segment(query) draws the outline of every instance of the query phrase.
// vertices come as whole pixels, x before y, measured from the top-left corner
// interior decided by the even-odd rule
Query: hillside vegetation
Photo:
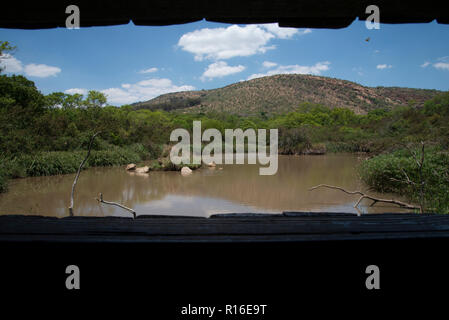
[[[430,99],[440,92],[436,90],[417,89],[393,87],[366,87],[350,81],[311,75],[290,74],[286,75],[275,75],[236,83],[219,89],[181,92],[166,94],[151,100],[134,104],[135,109],[163,110],[168,111],[177,110],[190,113],[225,112],[245,116],[263,114],[267,115],[280,114],[296,110],[299,104],[305,102],[325,105],[331,108],[347,108],[358,114],[366,114],[372,109],[408,105],[422,106],[425,101]]]

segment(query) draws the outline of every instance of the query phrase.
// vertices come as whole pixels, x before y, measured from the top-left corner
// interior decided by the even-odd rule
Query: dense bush
[[[421,156],[421,151],[417,150],[411,151],[404,149],[388,154],[379,155],[363,162],[360,168],[360,173],[363,181],[375,190],[382,192],[389,192],[403,195],[415,203],[420,203],[422,202],[427,211],[431,211],[443,213],[447,213],[449,209],[449,153],[435,147],[430,147],[425,151],[424,164],[422,168],[422,180],[416,158],[420,162]],[[423,199],[421,199],[421,181],[422,183]]]

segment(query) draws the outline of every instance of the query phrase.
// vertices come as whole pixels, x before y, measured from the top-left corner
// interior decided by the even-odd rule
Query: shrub
[[[380,155],[364,161],[360,168],[360,174],[363,181],[373,189],[377,191],[394,193],[406,196],[411,201],[420,203],[420,175],[417,163],[411,153],[406,148],[392,153]],[[431,146],[425,153],[425,158],[422,171],[423,179],[424,204],[426,211],[430,211],[444,213],[448,213],[449,203],[449,154]],[[407,183],[408,178],[413,183]],[[416,151],[419,156],[420,157],[419,151]]]

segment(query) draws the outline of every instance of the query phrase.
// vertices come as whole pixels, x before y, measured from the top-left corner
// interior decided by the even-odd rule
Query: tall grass
[[[31,176],[43,176],[75,173],[78,169],[80,164],[86,155],[87,151],[54,151],[50,152],[41,152],[34,154],[25,154],[12,158],[2,159],[0,166],[0,192],[7,191],[7,180],[10,178],[17,178]],[[124,148],[112,146],[109,150],[92,150],[84,168],[102,166],[108,166],[121,165],[133,162],[139,162],[145,159],[147,152],[142,145],[137,144]]]

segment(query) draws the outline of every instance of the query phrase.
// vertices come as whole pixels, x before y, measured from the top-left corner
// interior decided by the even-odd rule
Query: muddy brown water
[[[345,194],[336,190],[320,189],[313,191],[307,191],[313,186],[320,184],[338,185],[350,190],[369,190],[358,178],[356,168],[364,157],[351,154],[332,154],[317,156],[279,156],[279,165],[277,174],[272,176],[260,176],[258,165],[220,165],[215,168],[203,168],[196,170],[189,176],[183,176],[178,172],[151,172],[147,174],[133,174],[125,171],[124,167],[92,168],[82,172],[76,188],[74,215],[95,216],[132,216],[129,212],[117,207],[98,203],[95,199],[101,191],[105,200],[117,202],[134,209],[138,215],[172,215],[205,216],[218,213],[280,213],[284,211],[343,212],[357,213],[353,206],[359,197]],[[10,180],[9,191],[0,195],[0,214],[19,214],[63,217],[68,215],[71,188],[74,178],[74,174],[57,176],[37,177]],[[408,212],[393,205],[379,204],[370,208],[370,201],[365,201],[360,207],[362,213]],[[369,192],[369,194],[386,198],[396,197],[391,195]]]

